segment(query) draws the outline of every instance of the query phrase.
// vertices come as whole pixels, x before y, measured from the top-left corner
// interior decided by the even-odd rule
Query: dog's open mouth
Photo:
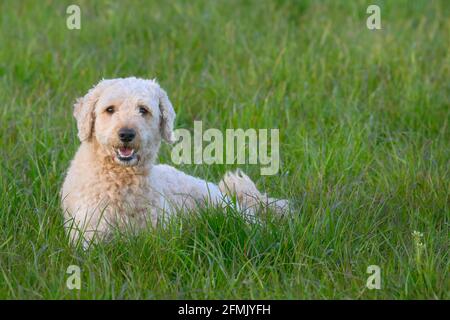
[[[136,158],[136,154],[135,149],[125,146],[123,146],[116,149],[117,158],[121,161],[126,162],[128,162]]]

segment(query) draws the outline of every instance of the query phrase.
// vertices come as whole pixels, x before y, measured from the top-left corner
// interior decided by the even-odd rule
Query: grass
[[[51,299],[90,298],[110,299],[137,298],[412,299],[449,299],[449,166],[450,162],[449,107],[449,71],[450,7],[448,1],[177,1],[169,4],[158,2],[78,1],[82,15],[82,30],[67,30],[65,8],[74,1],[4,1],[0,4],[0,298]],[[259,176],[259,165],[240,166],[270,195],[291,198],[295,206],[291,217],[281,220],[269,216],[262,226],[247,224],[237,213],[208,209],[192,217],[174,221],[169,227],[142,233],[135,237],[117,236],[113,242],[85,251],[69,247],[64,230],[58,195],[65,171],[79,144],[72,112],[73,101],[102,78],[127,76],[156,77],[168,92],[177,112],[177,127],[192,129],[194,120],[201,120],[209,128],[280,128],[281,171],[276,176]],[[183,165],[180,169],[217,182],[231,166]],[[371,31],[366,28],[366,8],[371,3],[381,7],[382,30]],[[73,264],[81,266],[81,291],[66,289],[66,268]],[[367,266],[381,266],[382,290],[367,290]],[[170,148],[164,145],[159,161],[170,164]],[[414,241],[413,231],[423,232],[423,250]]]

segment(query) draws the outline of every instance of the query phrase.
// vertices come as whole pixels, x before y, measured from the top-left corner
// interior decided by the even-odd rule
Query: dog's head
[[[74,115],[77,121],[78,136],[81,141],[97,142],[104,153],[113,158],[117,164],[125,166],[133,166],[152,158],[157,152],[162,138],[169,143],[174,143],[173,128],[175,113],[166,93],[154,80],[148,80],[133,78],[118,78],[120,79],[103,80],[94,87],[83,97],[78,99],[74,107]]]

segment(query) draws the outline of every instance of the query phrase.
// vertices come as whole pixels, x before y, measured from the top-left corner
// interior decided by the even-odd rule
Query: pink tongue
[[[134,149],[123,147],[121,147],[120,150],[120,154],[123,156],[127,157],[131,155],[133,150]]]

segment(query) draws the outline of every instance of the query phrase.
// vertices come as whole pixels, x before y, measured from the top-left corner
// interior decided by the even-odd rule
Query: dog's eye
[[[110,114],[114,113],[114,106],[109,106],[105,111]]]
[[[149,111],[144,107],[142,106],[139,107],[139,112],[141,115],[145,115],[148,114]]]

